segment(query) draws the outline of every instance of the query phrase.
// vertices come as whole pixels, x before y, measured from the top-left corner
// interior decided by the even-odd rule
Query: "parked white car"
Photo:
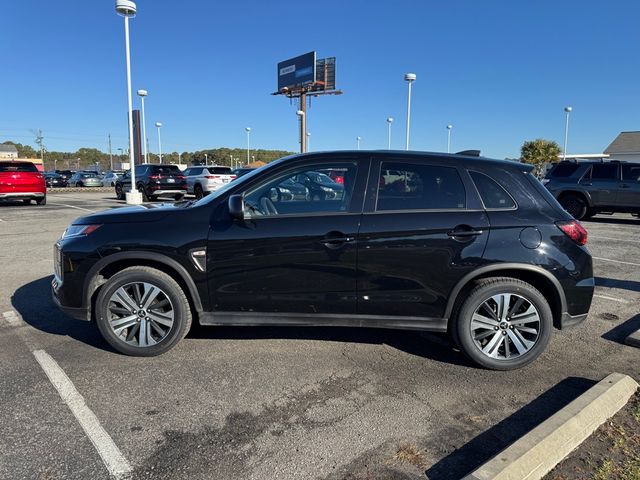
[[[203,197],[234,180],[237,177],[232,172],[230,167],[222,166],[193,166],[188,168],[183,172],[187,180],[187,194],[194,194],[198,200]]]
[[[118,179],[121,178],[124,172],[108,171],[102,179],[102,183],[104,187],[113,187]]]

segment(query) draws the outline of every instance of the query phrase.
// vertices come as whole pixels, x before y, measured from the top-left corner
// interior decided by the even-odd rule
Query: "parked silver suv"
[[[186,169],[184,173],[187,179],[187,193],[194,194],[198,200],[230,182],[236,178],[236,175],[232,174],[231,168],[224,166],[193,166]]]

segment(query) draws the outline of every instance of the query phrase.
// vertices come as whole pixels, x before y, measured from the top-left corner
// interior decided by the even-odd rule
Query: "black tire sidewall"
[[[587,215],[588,207],[586,203],[583,199],[576,195],[568,195],[563,198],[561,203],[563,207],[569,213],[576,219],[579,220],[583,219]],[[577,210],[575,215],[571,212],[564,206],[568,204],[572,204],[575,205]],[[579,204],[579,210],[577,207]]]
[[[95,317],[98,328],[104,339],[115,349],[121,353],[134,356],[154,356],[164,353],[174,347],[186,334],[190,323],[187,318],[190,314],[188,303],[184,294],[178,284],[165,274],[159,271],[155,274],[149,271],[132,268],[123,271],[111,277],[101,289],[96,300],[95,309]],[[133,282],[145,282],[150,283],[162,289],[169,298],[174,309],[174,324],[169,334],[157,344],[149,347],[137,347],[129,345],[120,340],[112,330],[108,323],[107,316],[107,306],[112,294],[123,285]]]
[[[539,291],[525,282],[513,279],[501,279],[499,282],[488,283],[473,290],[461,306],[456,320],[455,337],[461,349],[470,360],[483,367],[494,370],[511,370],[520,368],[533,362],[545,349],[549,342],[553,325],[553,316],[549,304]],[[506,293],[517,294],[524,297],[535,306],[540,316],[540,327],[541,331],[536,343],[529,352],[512,360],[495,360],[483,354],[473,340],[471,332],[471,317],[480,304],[488,298],[499,293]]]

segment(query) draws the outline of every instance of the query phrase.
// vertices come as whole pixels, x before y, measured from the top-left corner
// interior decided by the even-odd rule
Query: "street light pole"
[[[448,132],[447,137],[447,153],[450,153],[451,139],[451,131],[453,127],[454,126],[450,124],[446,126]]]
[[[563,153],[563,161],[566,160],[567,149],[568,139],[569,117],[571,112],[572,112],[572,107],[567,105],[564,109],[565,115],[566,113],[565,126],[564,144]]]
[[[392,117],[388,117],[386,121],[387,121],[388,127],[388,150],[392,149],[391,148],[391,130],[392,124],[394,120]]]
[[[158,134],[158,138],[159,158],[159,163],[162,163],[162,157],[161,138],[161,134],[160,130],[162,126],[162,123],[160,122],[156,122],[155,125],[157,128]]]
[[[356,137],[357,145],[357,150],[360,150],[360,145],[361,137],[359,136]]]
[[[307,153],[306,136],[306,115],[305,110],[301,109],[296,112],[300,120],[300,149],[301,153]],[[303,99],[301,95],[301,106],[303,104]],[[304,102],[306,102],[305,98]]]
[[[250,127],[246,127],[245,130],[247,134],[247,165],[249,165],[250,161],[250,135],[251,129]]]
[[[410,140],[410,122],[411,102],[412,84],[416,79],[416,75],[412,73],[408,73],[403,77],[408,83],[407,111],[406,132],[406,137],[405,150],[409,150]]]
[[[140,89],[136,92],[141,98],[142,119],[143,137],[143,151],[144,163],[148,163],[148,145],[146,132],[145,109],[145,98],[148,94],[147,90]]]
[[[134,148],[133,141],[133,125],[132,102],[131,71],[129,34],[129,18],[136,15],[137,8],[135,2],[128,0],[116,0],[116,12],[120,15],[124,17],[125,37],[125,49],[126,65],[127,87],[128,111],[129,143],[129,154],[131,177],[131,187],[129,192],[126,192],[126,202],[129,204],[138,204],[142,203],[142,195],[137,190],[135,179]]]
[[[207,153],[203,154],[205,155],[205,166],[208,166],[208,155]]]
[[[308,132],[306,134],[307,140],[306,138],[306,143],[307,151],[309,152],[311,151],[310,144],[310,138],[311,134],[312,133]]]

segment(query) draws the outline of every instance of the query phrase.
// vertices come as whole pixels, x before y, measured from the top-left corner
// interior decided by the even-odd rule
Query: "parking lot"
[[[152,358],[129,358],[111,351],[91,323],[72,320],[60,312],[51,301],[52,246],[73,218],[95,211],[123,206],[112,193],[49,193],[47,206],[0,205],[0,452],[0,479],[110,478],[108,465],[123,467],[114,474],[131,469],[133,478],[244,479],[459,479],[611,372],[626,373],[639,380],[640,350],[623,344],[625,336],[640,327],[640,220],[629,215],[600,216],[583,223],[589,233],[588,247],[594,256],[596,294],[588,320],[575,328],[555,332],[545,353],[531,366],[511,372],[493,372],[474,367],[441,336],[413,332],[336,328],[286,328],[196,327],[168,354]],[[61,368],[84,401],[79,411],[96,415],[82,423],[64,402],[35,352],[43,351]],[[99,425],[121,454],[120,458],[106,445],[94,445],[81,425]]]

